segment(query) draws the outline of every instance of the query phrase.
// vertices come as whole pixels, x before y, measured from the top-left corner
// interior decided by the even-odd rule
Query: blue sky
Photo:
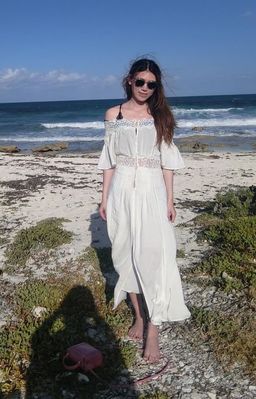
[[[145,0],[124,2],[117,0],[2,0],[0,15],[0,102],[116,98],[123,97],[123,92],[120,83],[123,75],[127,72],[130,61],[139,56],[147,55],[153,57],[161,66],[165,75],[166,94],[173,96],[224,94],[243,94],[256,92],[256,48],[255,44],[256,30],[256,0],[179,0]]]

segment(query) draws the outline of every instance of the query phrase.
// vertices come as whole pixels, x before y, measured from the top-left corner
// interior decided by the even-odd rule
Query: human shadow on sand
[[[91,217],[89,230],[91,231],[91,246],[96,252],[99,264],[100,270],[106,282],[105,286],[105,290],[106,300],[108,304],[113,298],[114,288],[118,279],[118,275],[115,270],[113,266],[111,255],[111,243],[109,239],[107,229],[107,225],[106,221],[102,220],[99,213],[92,213]]]
[[[44,320],[40,326],[34,333],[31,340],[31,348],[30,365],[27,374],[26,399],[51,399],[72,398],[76,399],[113,398],[119,395],[129,398],[138,398],[137,394],[127,369],[125,375],[129,388],[121,386],[109,388],[109,384],[120,384],[120,372],[126,368],[116,336],[108,324],[99,313],[92,294],[89,288],[82,285],[76,285],[70,290],[58,308],[51,316]],[[105,385],[89,372],[85,375],[89,378],[88,382],[81,371],[65,371],[62,363],[62,359],[68,347],[81,342],[86,342],[102,351],[105,365],[95,370],[99,377],[106,381]]]

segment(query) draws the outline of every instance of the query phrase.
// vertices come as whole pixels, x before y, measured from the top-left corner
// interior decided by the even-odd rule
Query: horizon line
[[[94,101],[99,101],[118,100],[122,100],[125,98],[118,97],[120,98],[114,97],[116,98],[109,98],[89,99],[79,99],[59,100],[51,100],[21,101],[14,101],[0,102],[0,105],[9,104],[14,104],[33,103],[40,103],[61,102],[73,102]],[[235,96],[251,96],[256,95],[256,93],[246,93],[240,94],[236,93],[234,94],[216,94],[200,95],[196,95],[176,96],[166,96],[167,99],[176,98],[182,98],[201,97],[214,97]]]

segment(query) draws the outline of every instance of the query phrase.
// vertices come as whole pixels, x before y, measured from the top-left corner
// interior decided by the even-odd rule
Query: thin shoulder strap
[[[117,120],[122,119],[123,119],[122,110],[121,112],[122,102],[119,107],[119,112],[116,118]]]

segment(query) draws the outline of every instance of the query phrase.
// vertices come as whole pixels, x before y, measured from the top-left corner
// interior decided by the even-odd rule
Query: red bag
[[[66,353],[63,359],[63,364],[66,370],[74,370],[79,368],[86,372],[98,367],[103,364],[103,358],[102,354],[99,350],[84,342],[77,344],[68,348]],[[70,360],[75,364],[69,365],[64,360]]]
[[[116,385],[110,384],[99,377],[93,370],[93,369],[102,365],[103,363],[103,358],[102,354],[99,350],[84,342],[72,346],[67,349],[67,352],[63,358],[63,364],[66,370],[74,370],[79,368],[86,372],[90,371],[96,378],[104,384],[113,389],[118,388],[129,388],[131,384],[118,384]],[[136,386],[157,378],[166,370],[170,362],[167,360],[164,366],[158,371],[152,374],[140,379],[133,381],[133,385]],[[65,360],[69,360],[75,363],[71,365],[66,364]]]

